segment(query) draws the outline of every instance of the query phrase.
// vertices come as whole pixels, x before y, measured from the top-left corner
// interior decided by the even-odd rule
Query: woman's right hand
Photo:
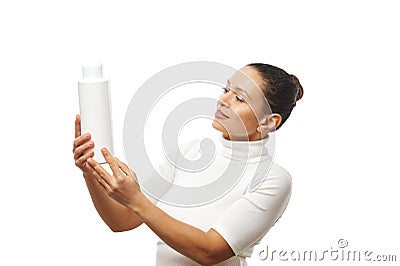
[[[81,169],[84,174],[90,174],[93,170],[87,161],[89,157],[90,158],[94,156],[93,150],[87,151],[94,147],[94,143],[91,139],[90,133],[85,133],[81,136],[81,122],[80,115],[76,115],[75,126],[75,139],[73,142],[73,153],[76,166]]]

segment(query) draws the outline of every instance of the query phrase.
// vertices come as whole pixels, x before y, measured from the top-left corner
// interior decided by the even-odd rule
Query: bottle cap
[[[83,79],[101,79],[103,78],[102,67],[102,63],[92,63],[94,64],[89,64],[83,65],[82,70],[83,68]]]

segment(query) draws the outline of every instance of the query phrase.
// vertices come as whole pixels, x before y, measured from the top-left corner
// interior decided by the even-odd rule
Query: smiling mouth
[[[215,113],[215,117],[221,119],[228,119],[229,117],[219,110],[218,109]]]

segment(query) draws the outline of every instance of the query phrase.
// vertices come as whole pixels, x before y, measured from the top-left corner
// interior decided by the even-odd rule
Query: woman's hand
[[[81,120],[79,115],[76,116],[75,125],[75,138],[73,144],[73,152],[75,163],[75,165],[83,171],[83,173],[88,173],[93,169],[88,165],[87,161],[88,159],[93,157],[95,155],[94,154],[93,150],[89,151],[90,149],[94,147],[94,143],[89,133],[84,133],[86,134],[81,135]]]
[[[175,219],[164,212],[146,198],[140,190],[135,173],[130,170],[127,165],[114,158],[106,148],[102,148],[101,151],[112,171],[113,175],[111,175],[97,162],[92,158],[88,158],[88,164],[93,170],[92,175],[109,196],[135,213],[138,224],[144,223],[163,240],[171,247],[182,254],[198,262],[203,265],[213,265],[229,258],[235,255],[229,245],[221,235],[213,229],[206,232]]]
[[[141,193],[137,178],[135,173],[129,169],[127,165],[111,155],[107,148],[102,148],[101,151],[103,155],[110,167],[112,171],[113,175],[111,175],[97,162],[92,158],[88,158],[89,166],[93,169],[92,174],[98,182],[103,188],[109,196],[121,204],[131,209],[132,209],[135,204],[135,197]]]
[[[115,201],[115,200],[111,198],[109,193],[105,192],[103,185],[97,180],[101,179],[99,175],[89,163],[88,161],[94,156],[94,152],[90,149],[94,147],[94,143],[89,133],[85,133],[81,135],[81,123],[80,116],[77,114],[75,122],[75,139],[73,143],[73,153],[76,166],[82,170],[88,190],[96,210],[105,223],[109,226],[112,231],[119,232],[130,230],[135,228],[144,222],[131,210]],[[128,169],[127,167],[123,169]]]

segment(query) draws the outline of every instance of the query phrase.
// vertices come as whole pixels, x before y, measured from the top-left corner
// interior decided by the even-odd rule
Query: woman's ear
[[[263,137],[269,132],[274,131],[275,131],[277,127],[281,124],[282,118],[279,114],[270,114],[268,115],[267,115],[260,120],[260,123],[257,129],[258,133],[259,131]]]

